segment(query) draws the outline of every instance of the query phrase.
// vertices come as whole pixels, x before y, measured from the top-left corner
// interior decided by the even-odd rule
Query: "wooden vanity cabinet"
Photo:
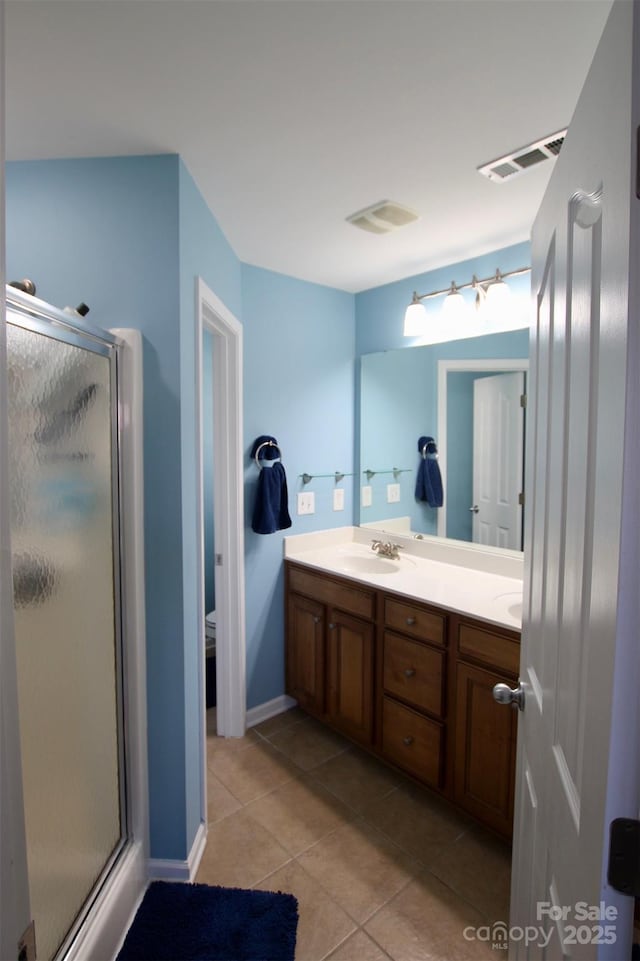
[[[287,601],[288,639],[286,658],[286,688],[288,693],[297,700],[301,708],[313,715],[323,716],[325,708],[325,610],[324,605],[306,597],[289,592]]]
[[[455,628],[457,643],[455,743],[453,796],[456,803],[499,833],[510,838],[512,833],[516,754],[517,710],[495,702],[492,695],[494,685],[503,682],[512,687],[518,684],[519,656],[519,639],[514,633],[482,628],[476,623],[458,619]]]
[[[355,584],[287,564],[286,690],[306,710],[365,746],[372,744],[374,721],[374,686],[375,592]]]
[[[340,577],[287,561],[286,566],[286,689],[302,708],[446,797],[502,836],[511,838],[514,793],[517,711],[493,701],[492,688],[498,682],[516,685],[519,665],[519,634]]]

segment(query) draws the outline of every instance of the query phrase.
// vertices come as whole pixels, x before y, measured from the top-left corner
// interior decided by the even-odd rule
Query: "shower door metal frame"
[[[69,953],[90,911],[110,875],[124,853],[131,838],[125,713],[126,668],[123,643],[124,593],[122,545],[124,541],[123,512],[121,508],[122,476],[121,446],[122,438],[122,412],[119,391],[122,341],[108,332],[74,323],[73,317],[32,296],[7,287],[6,298],[6,323],[106,357],[109,363],[111,438],[111,495],[114,619],[116,711],[118,758],[120,835],[119,839],[54,956],[54,961],[62,961]]]

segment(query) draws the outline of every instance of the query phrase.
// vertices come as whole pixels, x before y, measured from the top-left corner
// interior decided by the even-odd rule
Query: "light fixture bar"
[[[452,293],[452,286],[458,291],[468,288],[489,286],[497,281],[503,280],[509,277],[521,275],[531,271],[531,266],[525,266],[520,268],[505,272],[497,270],[495,274],[487,278],[480,280],[474,276],[470,282],[462,284],[456,284],[454,281],[449,287],[428,293],[420,294],[414,291],[412,301],[415,304],[427,299]]]

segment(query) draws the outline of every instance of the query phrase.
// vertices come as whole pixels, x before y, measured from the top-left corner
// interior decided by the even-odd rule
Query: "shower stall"
[[[122,456],[125,421],[123,340],[106,331],[92,330],[82,322],[33,298],[7,290],[7,344],[10,510],[19,732],[30,909],[39,961],[67,957],[87,918],[136,841],[131,802],[139,772],[132,767],[129,739],[131,720],[127,713],[130,660],[140,682],[139,648],[145,639],[130,637],[133,622],[125,604],[125,535],[122,500],[129,483]]]

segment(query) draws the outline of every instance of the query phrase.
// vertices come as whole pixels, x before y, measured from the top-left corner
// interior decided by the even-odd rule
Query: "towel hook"
[[[281,461],[282,459],[282,453],[280,448],[274,441],[268,440],[260,444],[256,450],[255,455],[255,461],[257,466],[261,471],[262,467],[259,458],[260,451],[264,448],[267,447],[275,448],[278,452],[278,455]]]
[[[428,455],[427,448],[431,446],[435,448],[429,456],[433,458],[438,459],[438,455],[437,446],[434,440],[431,440],[424,444],[422,448],[421,454],[423,459],[426,459]]]

